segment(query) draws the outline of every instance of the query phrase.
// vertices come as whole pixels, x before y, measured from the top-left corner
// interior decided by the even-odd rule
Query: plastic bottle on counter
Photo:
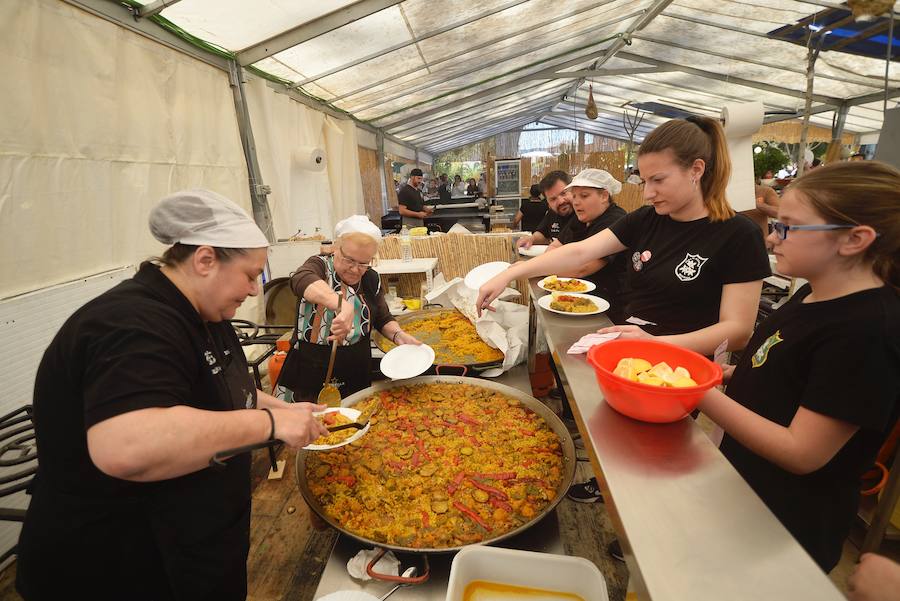
[[[404,262],[412,262],[412,253],[410,233],[406,225],[403,225],[400,232],[400,248],[401,260]]]

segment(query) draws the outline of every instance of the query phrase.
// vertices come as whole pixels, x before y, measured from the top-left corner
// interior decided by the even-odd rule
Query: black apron
[[[332,344],[326,340],[316,340],[319,328],[317,322],[313,327],[313,335],[315,342],[300,341],[297,327],[295,326],[291,342],[291,349],[286,357],[277,383],[293,391],[295,402],[303,401],[314,402],[325,383]],[[371,386],[371,354],[370,333],[365,333],[356,343],[348,345],[338,345],[332,374],[342,398]],[[295,314],[295,323],[299,321],[300,303],[299,298]],[[320,320],[325,308],[321,305],[316,317]],[[342,289],[342,294],[346,295],[346,291]]]
[[[205,469],[190,475],[165,481],[137,484],[134,495],[110,505],[109,500],[63,494],[38,477],[34,482],[35,490],[28,515],[43,517],[38,522],[26,520],[25,528],[53,528],[64,533],[60,546],[29,550],[18,566],[17,586],[25,601],[54,601],[65,598],[79,598],[79,592],[99,601],[245,601],[247,593],[246,563],[249,551],[250,508],[250,454],[230,458],[224,472]],[[256,390],[245,360],[236,340],[230,345],[208,332],[208,343],[222,369],[217,385],[220,398],[229,399],[233,410],[256,407]],[[213,500],[246,499],[225,513],[221,507],[210,507],[210,492]],[[185,515],[191,516],[190,528],[185,528]],[[94,529],[96,536],[83,535]]]
[[[196,531],[188,538],[178,527],[178,519],[166,520],[167,511],[153,513],[162,513],[162,519],[153,520],[152,528],[163,551],[163,560],[170,583],[174,591],[173,600],[244,601],[247,594],[247,576],[246,565],[249,552],[250,520],[251,513],[250,472],[251,454],[243,454],[228,459],[224,473],[207,467],[208,482],[197,482],[198,486],[214,486],[223,499],[237,499],[246,496],[246,503],[228,515],[217,514],[198,529],[197,524],[203,522],[204,502],[189,495],[166,509],[177,515],[186,512],[195,517],[193,527]],[[229,349],[229,345],[210,332],[210,344],[222,369],[219,388],[223,399],[229,399],[233,411],[256,408],[257,400],[255,384],[249,373],[245,358],[234,354],[243,352],[239,347]]]

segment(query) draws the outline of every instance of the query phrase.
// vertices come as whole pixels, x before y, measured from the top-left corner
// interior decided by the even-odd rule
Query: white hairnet
[[[159,241],[166,244],[206,245],[223,248],[260,248],[269,246],[268,240],[253,220],[236,204],[223,196],[211,191],[202,189],[191,189],[177,192],[161,200],[151,211],[149,218],[149,224],[152,235]]]

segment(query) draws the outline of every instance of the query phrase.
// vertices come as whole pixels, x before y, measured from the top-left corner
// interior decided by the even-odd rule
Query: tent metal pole
[[[384,146],[384,134],[381,130],[376,130],[376,135],[377,157],[381,192],[383,213],[387,214],[389,210],[388,199],[386,175],[385,168],[386,160]]]
[[[250,194],[254,220],[271,244],[276,242],[270,208],[267,201],[267,196],[271,191],[271,187],[264,184],[262,178],[245,95],[242,69],[236,61],[232,60],[229,64],[229,81],[232,89],[235,107],[236,118],[248,171]]]

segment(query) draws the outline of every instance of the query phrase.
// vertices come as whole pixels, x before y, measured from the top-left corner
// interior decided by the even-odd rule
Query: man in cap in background
[[[222,470],[210,468],[210,458],[221,450],[277,439],[292,447],[302,447],[326,432],[311,414],[318,406],[305,403],[290,405],[255,389],[242,349],[229,320],[246,297],[258,294],[258,280],[266,261],[268,240],[244,211],[230,200],[207,190],[188,190],[166,197],[150,212],[149,225],[154,238],[170,246],[157,261],[143,263],[136,275],[82,306],[64,323],[44,354],[37,373],[33,404],[39,466],[31,491],[32,497],[18,545],[17,588],[26,601],[65,598],[151,600],[176,599],[243,600],[246,596],[246,560],[249,548],[250,500],[250,455],[233,456]]]
[[[410,175],[407,183],[398,191],[399,212],[401,216],[401,224],[409,228],[421,226],[424,226],[424,219],[434,211],[433,207],[426,206],[421,192],[419,188],[423,178],[423,172],[420,168],[415,168],[410,171]]]

